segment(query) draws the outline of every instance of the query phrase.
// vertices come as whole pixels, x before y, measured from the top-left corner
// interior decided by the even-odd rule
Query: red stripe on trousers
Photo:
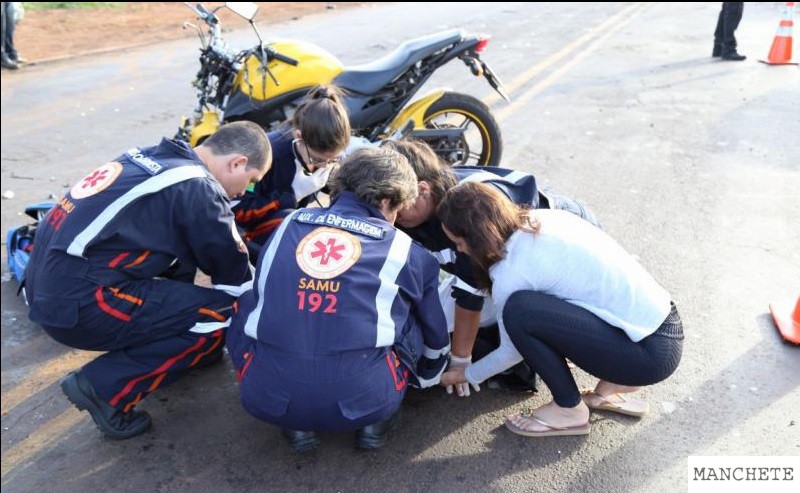
[[[223,340],[222,335],[222,331],[221,329],[211,334],[216,338],[216,340],[209,349],[197,355],[188,367],[193,367],[204,357],[209,354],[213,351],[220,345]]]
[[[396,390],[399,391],[403,389],[407,383],[408,370],[404,370],[403,373],[404,379],[398,382],[397,375],[397,367],[399,367],[399,363],[396,356],[393,351],[386,354],[386,359],[389,370],[392,376]],[[392,362],[392,356],[394,359],[394,365]]]
[[[130,252],[123,252],[113,259],[112,260],[108,265],[109,268],[114,268],[124,259],[128,256]]]
[[[242,379],[245,373],[250,365],[252,361],[253,357],[252,353],[247,353],[243,354],[245,361],[246,359],[245,363],[242,368],[237,375],[237,382],[241,382]]]
[[[125,322],[130,322],[131,316],[115,309],[106,303],[103,296],[103,292],[104,287],[99,285],[95,292],[95,297],[99,307],[101,310],[114,317]]]
[[[112,399],[109,403],[113,406],[117,405],[120,399],[130,393],[130,392],[136,384],[152,376],[163,373],[181,359],[190,353],[202,347],[206,340],[206,337],[201,337],[198,342],[178,355],[171,358],[166,361],[159,367],[155,370],[145,375],[137,377],[129,381],[121,391],[116,395]]]

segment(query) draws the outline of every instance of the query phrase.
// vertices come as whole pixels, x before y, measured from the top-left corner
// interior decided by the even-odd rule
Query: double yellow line
[[[508,105],[499,109],[494,112],[498,123],[502,123],[508,117],[522,108],[533,98],[549,87],[590,54],[598,49],[604,41],[617,32],[639,14],[656,3],[635,3],[625,8],[569,43],[559,50],[537,63],[505,85],[508,93],[512,95],[512,102]],[[572,55],[572,57],[535,85],[519,94],[515,94],[523,86],[542,73]],[[483,99],[484,103],[491,107],[501,99],[497,93],[493,93]]]
[[[518,75],[506,85],[506,89],[514,98],[512,103],[494,112],[499,123],[523,107],[533,98],[549,87],[599,47],[606,40],[653,3],[635,3],[625,8]],[[26,438],[13,446],[2,454],[2,481],[4,485],[11,478],[6,475],[21,464],[67,436],[70,430],[86,416],[70,405],[68,409],[47,422]],[[84,352],[71,352],[43,364],[30,374],[18,385],[2,395],[2,411],[5,416],[26,400],[48,387],[67,373],[80,367],[96,357],[98,353]],[[528,89],[521,89],[536,77],[569,57],[568,61],[559,66],[543,79]],[[482,100],[490,107],[501,100],[495,92]]]

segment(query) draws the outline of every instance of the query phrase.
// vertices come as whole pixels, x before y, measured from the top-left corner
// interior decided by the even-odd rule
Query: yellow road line
[[[10,412],[17,406],[33,395],[50,385],[71,371],[81,367],[101,354],[97,352],[81,351],[71,351],[56,358],[49,360],[37,368],[22,380],[18,385],[6,392],[2,393],[2,414],[4,415]]]
[[[534,65],[508,83],[504,83],[506,90],[510,94],[539,74],[567,56],[596,35],[621,19],[623,19],[643,4],[638,3],[627,7],[618,12],[568,44],[558,51],[550,55]],[[495,91],[482,100],[490,107],[502,98]]]
[[[525,92],[520,96],[514,99],[512,103],[507,106],[500,109],[495,112],[496,120],[500,123],[509,116],[523,107],[534,97],[549,87],[576,65],[581,62],[590,54],[598,48],[607,39],[618,31],[639,14],[654,4],[650,3],[648,4],[638,4],[636,9],[631,15],[614,26],[608,31],[593,41],[571,60],[554,71],[544,79]]]
[[[88,415],[80,411],[70,405],[70,408],[63,412],[40,427],[25,439],[12,447],[2,455],[2,482],[4,485],[7,481],[6,475],[13,469],[28,459],[62,439],[64,435],[84,418]]]

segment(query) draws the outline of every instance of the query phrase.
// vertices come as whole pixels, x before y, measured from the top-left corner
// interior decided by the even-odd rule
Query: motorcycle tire
[[[465,132],[455,146],[443,139],[439,141],[426,141],[436,152],[452,165],[499,166],[502,154],[502,139],[499,126],[488,106],[476,98],[465,94],[450,92],[445,92],[443,96],[432,104],[426,111],[424,118],[425,128],[454,128],[460,126],[465,128]],[[476,149],[476,144],[480,142],[480,148]]]

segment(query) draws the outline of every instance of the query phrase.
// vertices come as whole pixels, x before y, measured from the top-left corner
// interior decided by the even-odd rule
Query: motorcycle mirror
[[[253,20],[258,9],[258,7],[255,3],[251,2],[226,2],[225,6],[237,14],[246,19],[250,21]]]

